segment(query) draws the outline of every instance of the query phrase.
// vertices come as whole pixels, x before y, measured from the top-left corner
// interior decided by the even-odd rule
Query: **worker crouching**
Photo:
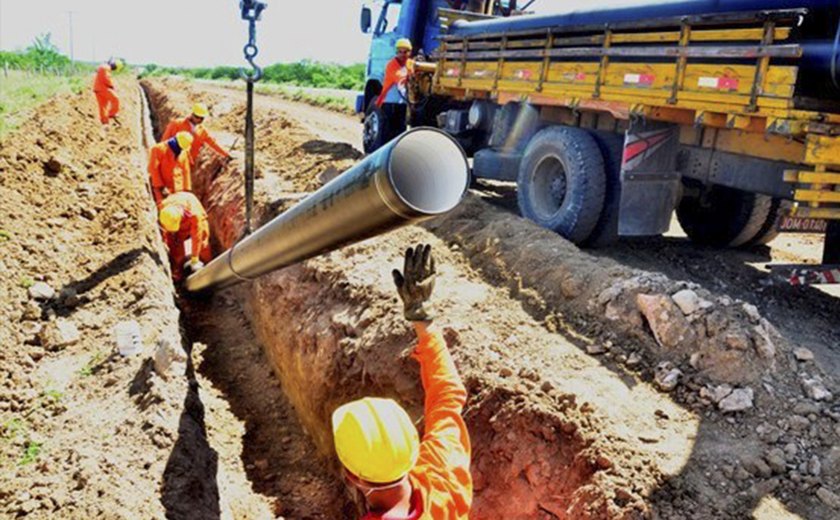
[[[159,214],[159,220],[163,233],[163,237],[169,253],[173,278],[177,282],[183,281],[185,269],[192,273],[196,272],[212,259],[209,241],[209,228],[206,212],[199,200],[190,192],[179,192],[166,197],[162,202]],[[192,244],[189,259],[185,250],[185,245],[188,238]]]
[[[472,501],[472,481],[469,469],[471,453],[470,441],[465,423],[461,415],[467,394],[441,333],[433,324],[427,305],[434,285],[435,268],[429,245],[407,249],[403,272],[394,271],[393,276],[403,303],[405,317],[412,323],[419,340],[412,357],[419,362],[421,379],[425,393],[425,431],[421,441],[411,418],[401,406],[391,399],[368,397],[345,404],[334,411],[332,421],[335,449],[344,469],[345,479],[362,499],[366,512],[362,520],[467,519]]]
[[[164,199],[170,195],[180,192],[192,190],[191,173],[189,158],[189,151],[193,141],[193,136],[188,132],[179,132],[173,137],[152,146],[149,153],[148,170],[154,199],[159,209]]]

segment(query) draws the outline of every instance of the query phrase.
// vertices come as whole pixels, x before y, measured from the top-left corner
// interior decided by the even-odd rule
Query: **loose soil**
[[[827,388],[837,388],[830,367],[836,363],[836,332],[820,309],[836,305],[836,300],[810,289],[798,294],[756,272],[754,278],[777,293],[772,299],[748,292],[749,281],[726,255],[682,245],[661,255],[662,243],[623,245],[609,252],[588,253],[482,199],[505,200],[491,189],[472,194],[458,210],[420,227],[410,227],[265,276],[242,291],[238,297],[302,423],[326,459],[331,457],[328,415],[340,402],[369,393],[395,396],[420,418],[421,395],[412,363],[399,356],[413,341],[399,317],[388,274],[405,246],[418,241],[432,243],[443,267],[436,302],[454,355],[471,394],[465,415],[474,441],[475,518],[589,518],[651,516],[667,518],[771,518],[797,514],[810,518],[831,518],[838,487],[838,409],[832,396],[815,400],[803,394],[803,381],[820,377]],[[258,189],[262,218],[270,217],[348,166],[359,155],[350,147],[309,133],[319,127],[317,118],[298,123],[277,99],[257,96]],[[220,249],[234,244],[242,230],[241,172],[238,163],[225,168],[205,154],[196,175]],[[194,98],[210,102],[217,131],[241,132],[242,99],[238,93],[173,81],[146,82],[157,114],[163,119],[186,109]],[[743,412],[721,414],[712,395],[723,384],[754,394],[754,406]],[[654,384],[665,363],[683,372],[675,391],[664,393]],[[683,315],[669,297],[681,290],[692,291],[704,305]],[[706,275],[674,270],[696,257],[711,260]],[[792,351],[805,345],[817,355],[817,361],[797,361]],[[807,317],[818,332],[795,330],[795,317]],[[781,310],[797,308],[786,320]],[[317,117],[317,109],[306,107],[308,116]],[[709,282],[729,276],[726,283]]]

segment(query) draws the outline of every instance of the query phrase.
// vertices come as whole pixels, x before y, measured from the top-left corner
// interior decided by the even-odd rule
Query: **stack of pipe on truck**
[[[409,37],[433,59],[417,65],[412,86],[411,124],[437,126],[456,138],[473,159],[473,177],[515,181],[522,214],[582,245],[607,245],[622,236],[658,235],[668,229],[673,210],[690,239],[700,243],[732,247],[768,243],[781,230],[821,228],[826,234],[825,263],[840,264],[840,2],[833,0],[631,1],[619,8],[600,8],[537,16],[516,16],[449,22],[457,15],[429,16],[430,9],[444,9],[449,3],[433,0],[386,2],[373,33],[365,91],[357,105],[371,117],[384,66],[383,47],[398,37]],[[381,24],[395,3],[401,4],[398,24]],[[492,12],[493,1],[480,10],[482,15]]]

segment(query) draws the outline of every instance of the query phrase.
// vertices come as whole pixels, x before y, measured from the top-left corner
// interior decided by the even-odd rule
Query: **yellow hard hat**
[[[120,59],[116,59],[114,60],[115,70],[118,72],[122,70],[124,66],[124,62]]]
[[[182,207],[176,204],[170,204],[161,209],[159,216],[161,226],[167,231],[172,233],[177,232],[180,228],[184,211]]]
[[[208,117],[209,113],[208,109],[206,105],[202,103],[195,103],[192,107],[192,114],[198,117],[203,118]]]
[[[395,47],[397,50],[401,49],[405,49],[412,50],[413,46],[410,40],[406,38],[401,38],[397,40]]]
[[[177,133],[175,137],[177,142],[179,146],[182,150],[190,150],[191,146],[193,142],[193,136],[190,132],[182,131]]]
[[[392,399],[368,397],[342,405],[332,414],[332,423],[335,447],[340,461],[349,472],[366,481],[374,483],[389,483],[398,480],[407,474],[415,464],[419,451],[419,437],[416,429],[406,411]]]

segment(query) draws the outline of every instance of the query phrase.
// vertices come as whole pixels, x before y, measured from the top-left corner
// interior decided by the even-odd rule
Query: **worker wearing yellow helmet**
[[[162,141],[170,138],[179,132],[185,131],[192,134],[194,138],[189,154],[190,163],[194,165],[197,158],[203,146],[206,144],[213,150],[226,159],[230,158],[229,152],[219,145],[217,142],[202,124],[209,115],[209,111],[206,105],[202,103],[194,103],[191,112],[187,117],[176,119],[169,122],[163,134]]]
[[[159,207],[164,199],[170,195],[179,192],[192,190],[191,173],[189,158],[189,152],[194,140],[192,135],[188,132],[179,132],[172,137],[151,147],[149,154],[148,169],[154,199]]]
[[[177,282],[183,279],[184,268],[194,273],[203,267],[205,263],[210,261],[212,257],[209,241],[209,226],[205,209],[195,195],[189,192],[178,192],[167,197],[162,201],[159,213],[159,220],[163,233],[163,237],[169,253],[173,279]],[[189,261],[186,257],[185,244],[188,238],[191,243],[191,248]]]
[[[392,399],[368,397],[344,404],[333,412],[332,424],[336,453],[343,466],[345,479],[362,499],[367,512],[362,520],[395,519],[467,519],[472,501],[472,481],[469,469],[471,450],[468,432],[461,414],[466,401],[466,392],[442,335],[434,325],[427,305],[434,285],[435,267],[429,244],[406,250],[403,273],[395,269],[393,277],[404,306],[404,316],[411,321],[419,341],[412,355],[420,364],[421,379],[425,392],[425,430],[421,440],[412,420],[406,411]]]
[[[395,48],[395,57],[390,60],[386,66],[383,81],[382,90],[374,103],[382,112],[383,125],[380,134],[373,138],[375,142],[365,143],[365,151],[369,153],[404,132],[407,128],[408,90],[408,80],[414,74],[415,61],[411,59],[412,49],[412,42],[406,38],[401,38],[396,41]],[[366,128],[366,139],[368,133]]]

